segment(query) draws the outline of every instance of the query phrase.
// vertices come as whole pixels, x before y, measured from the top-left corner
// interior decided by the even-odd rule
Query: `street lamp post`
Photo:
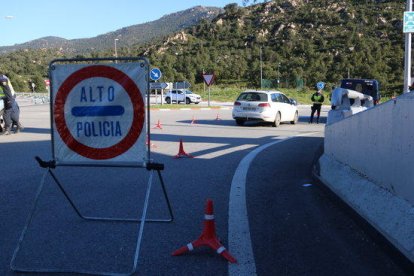
[[[404,74],[404,89],[403,93],[405,93],[409,91],[409,87],[412,83],[411,82],[411,33],[406,33],[405,36],[405,45]],[[411,13],[412,9],[412,0],[407,0],[406,11]]]
[[[277,69],[277,88],[279,88],[280,78],[280,65],[281,65],[279,61]]]
[[[263,80],[263,70],[262,55],[262,47],[260,47],[260,87],[262,90]]]
[[[114,40],[114,48],[115,58],[118,58],[117,49],[117,41],[120,39],[116,38]],[[115,63],[117,63],[117,60],[115,60]]]

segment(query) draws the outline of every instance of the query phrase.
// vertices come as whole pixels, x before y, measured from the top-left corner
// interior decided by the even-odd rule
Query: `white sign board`
[[[151,82],[150,85],[150,89],[159,90],[167,88],[168,84],[167,83],[159,82]]]
[[[146,79],[148,75],[148,68],[139,63],[132,62],[106,65],[102,64],[97,65],[85,64],[54,64],[51,71],[52,95],[52,121],[53,125],[52,140],[54,158],[57,164],[116,165],[131,165],[144,166],[147,155],[146,138],[146,121],[144,99],[147,91],[148,83]]]
[[[414,12],[404,12],[403,27],[403,33],[410,33],[414,32]]]

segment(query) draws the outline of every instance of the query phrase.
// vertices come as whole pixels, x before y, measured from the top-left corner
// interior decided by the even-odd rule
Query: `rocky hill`
[[[260,76],[262,71],[263,78],[271,81],[272,87],[313,87],[317,81],[324,81],[333,86],[344,77],[365,78],[374,78],[380,81],[383,92],[390,93],[402,91],[404,52],[404,35],[402,31],[402,17],[405,6],[404,1],[392,0],[273,0],[246,7],[230,4],[224,7],[224,11],[210,20],[202,20],[188,28],[170,32],[167,36],[143,43],[132,40],[138,35],[131,36],[131,47],[121,47],[118,51],[119,56],[147,56],[152,65],[160,68],[163,73],[163,81],[177,81],[186,80],[193,84],[202,83],[202,72],[214,72],[216,76],[216,84],[260,87]],[[53,58],[77,56],[73,54],[63,54],[57,49],[43,49],[35,51],[20,51],[4,56],[0,55],[0,69],[15,75],[15,79],[23,79],[31,75],[40,79],[47,77],[47,63]],[[107,34],[105,38],[99,41],[109,43],[107,50],[93,50],[89,46],[89,51],[81,55],[87,57],[113,57],[112,42],[117,35],[128,36],[120,30]],[[177,13],[178,18],[185,17],[186,13]]]
[[[149,56],[151,61],[161,67],[174,78],[185,78],[191,81],[201,81],[200,76],[203,70],[214,71],[221,80],[250,83],[260,87],[260,59],[262,59],[263,78],[277,80],[289,87],[302,84],[310,86],[320,80],[333,84],[346,77],[379,79],[384,89],[397,89],[402,82],[404,51],[404,36],[402,32],[402,15],[406,4],[396,0],[274,0],[244,8],[232,3],[225,7],[225,12],[219,15],[211,22],[203,22],[185,32],[172,35],[161,44],[143,48],[142,53]]]

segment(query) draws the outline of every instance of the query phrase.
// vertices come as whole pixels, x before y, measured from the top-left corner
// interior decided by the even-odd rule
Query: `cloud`
[[[9,20],[15,19],[14,18],[14,16],[10,15],[6,16],[5,15],[4,19]]]

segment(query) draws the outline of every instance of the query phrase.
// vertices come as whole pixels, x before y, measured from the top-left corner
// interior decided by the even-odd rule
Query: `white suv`
[[[165,101],[168,105],[172,102],[178,102],[176,103],[184,102],[184,100],[186,104],[194,103],[197,104],[201,102],[201,96],[192,92],[192,91],[185,89],[175,89],[168,91],[165,96]]]
[[[246,91],[241,93],[234,103],[232,114],[233,119],[235,119],[237,125],[242,125],[247,121],[259,121],[272,123],[275,128],[282,122],[289,122],[295,125],[298,121],[298,113],[296,101],[287,97],[281,91]]]

